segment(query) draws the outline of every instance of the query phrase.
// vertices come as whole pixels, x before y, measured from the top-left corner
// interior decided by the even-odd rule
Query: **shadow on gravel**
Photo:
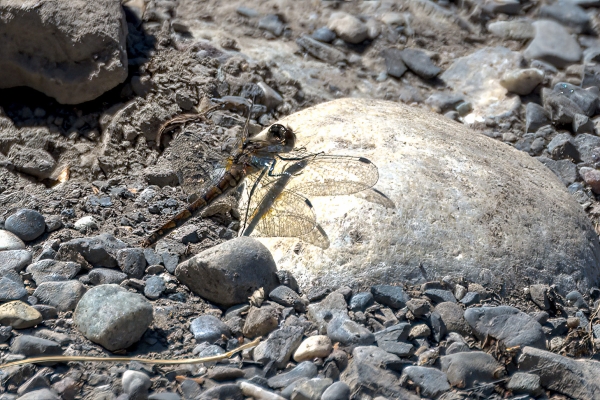
[[[100,134],[99,119],[103,112],[116,104],[127,102],[136,96],[131,87],[131,79],[140,75],[140,68],[150,57],[151,52],[156,48],[157,39],[154,35],[143,30],[141,22],[134,14],[124,7],[128,28],[127,42],[128,64],[128,76],[125,81],[96,99],[81,104],[60,104],[54,99],[36,90],[26,87],[16,87],[8,89],[0,89],[0,107],[4,110],[4,114],[11,119],[16,127],[47,127],[52,131],[57,131],[65,136],[81,134],[92,139]]]

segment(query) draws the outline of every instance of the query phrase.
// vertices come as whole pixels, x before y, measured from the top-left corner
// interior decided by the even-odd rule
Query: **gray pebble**
[[[507,306],[500,306],[496,307],[468,308],[463,315],[478,337],[484,338],[488,335],[499,340],[502,340],[507,347],[519,346],[523,347],[528,346],[544,349],[546,348],[546,342],[544,333],[540,324],[530,316],[513,307]]]
[[[204,342],[213,343],[220,339],[223,336],[230,337],[230,331],[227,325],[218,318],[211,315],[203,315],[191,321],[190,329],[198,343]]]
[[[541,310],[550,310],[550,303],[548,298],[547,293],[550,289],[549,285],[539,284],[534,284],[529,287],[529,293],[532,300]]]
[[[28,293],[24,286],[23,282],[19,274],[11,270],[7,270],[0,278],[0,302],[4,302],[8,301],[24,299],[28,296]]]
[[[332,385],[333,381],[329,378],[323,378],[317,377],[305,381],[298,385],[292,393],[291,400],[307,400],[320,399],[325,390]]]
[[[45,231],[46,225],[44,218],[39,212],[29,209],[20,209],[15,213],[8,217],[5,222],[5,229],[15,234],[23,241],[31,241],[42,235]]]
[[[148,396],[148,400],[181,400],[181,395],[180,397],[177,393],[167,392],[161,392],[159,393],[153,393]],[[190,381],[189,379],[185,381]]]
[[[157,300],[166,289],[166,285],[163,278],[159,276],[151,276],[146,280],[146,284],[144,290],[144,295],[150,299],[153,300]]]
[[[88,277],[89,283],[93,285],[114,284],[119,284],[127,279],[127,275],[120,271],[112,269],[104,268],[94,268],[88,273]]]
[[[256,239],[248,237],[239,237],[213,247],[198,254],[192,258],[179,264],[175,271],[175,276],[195,293],[208,300],[219,305],[227,307],[247,301],[254,291],[262,287],[267,294],[277,286],[276,266],[272,256],[268,249]]]
[[[330,64],[335,64],[346,61],[346,55],[340,50],[336,48],[320,42],[308,36],[304,35],[297,39],[296,42],[301,48],[314,57]]]
[[[481,301],[481,297],[479,293],[477,292],[467,292],[460,302],[466,306],[470,306],[478,303]]]
[[[538,13],[538,17],[552,19],[558,22],[562,25],[570,28],[575,32],[580,34],[591,31],[592,21],[590,15],[588,15],[584,9],[578,6],[571,1],[566,1],[562,0],[551,4],[546,4],[541,6]]]
[[[12,335],[12,329],[14,329],[10,326],[0,326],[0,343],[4,343],[8,341],[11,337]]]
[[[373,304],[374,300],[373,295],[369,292],[361,292],[352,296],[349,304],[349,308],[353,311],[360,311],[365,312],[366,308]]]
[[[120,269],[125,273],[131,278],[141,279],[144,275],[145,270],[146,266],[146,261],[143,250],[139,248],[125,248],[117,251],[116,256],[117,261]]]
[[[431,79],[439,75],[442,70],[433,63],[428,55],[422,50],[412,48],[408,48],[401,51],[401,56],[404,63],[412,72],[424,79]]]
[[[248,18],[255,18],[261,15],[259,12],[251,8],[243,6],[241,6],[236,9],[237,13]]]
[[[531,102],[526,105],[526,111],[525,115],[526,121],[526,133],[532,132],[536,132],[540,128],[551,123],[550,118],[547,111],[541,106],[535,103]]]
[[[549,63],[559,68],[563,68],[579,61],[582,55],[581,48],[577,42],[563,26],[551,20],[538,20],[533,23],[535,30],[535,36],[523,54],[527,60],[538,59]]]
[[[402,51],[398,49],[394,48],[389,48],[383,51],[383,55],[385,62],[387,74],[391,76],[396,78],[400,78],[406,72],[407,68],[403,61],[402,56]]]
[[[327,324],[327,334],[333,342],[339,342],[343,345],[355,345],[364,346],[369,345],[375,342],[375,336],[368,329],[344,316],[339,316],[334,318]]]
[[[35,304],[37,305],[33,305],[33,308],[37,310],[42,316],[43,320],[57,319],[58,315],[58,311],[55,307],[47,305],[41,304]]]
[[[3,271],[11,270],[18,273],[25,269],[32,261],[32,256],[30,251],[24,250],[6,250],[4,251],[0,251],[0,276],[2,276]]]
[[[576,307],[580,309],[583,308],[588,308],[587,302],[585,300],[583,296],[580,292],[576,291],[570,291],[565,297],[566,301],[567,299],[567,304],[572,307]]]
[[[257,85],[262,91],[262,98],[264,103],[268,109],[273,109],[283,103],[283,99],[281,95],[276,91],[265,83],[260,81]]]
[[[282,34],[284,29],[284,25],[277,15],[271,14],[263,17],[259,20],[258,25],[259,28],[270,32],[274,35],[278,37]]]
[[[476,383],[480,384],[496,380],[495,373],[500,366],[492,355],[479,351],[472,351],[442,356],[440,360],[441,364],[441,371],[446,374],[448,381],[452,386],[461,385],[466,388],[470,388]]]
[[[81,298],[73,315],[73,320],[79,331],[87,338],[111,351],[127,348],[138,341],[149,326],[153,320],[153,309],[149,302],[141,295],[132,293],[117,285],[111,284],[97,286],[91,289]]]
[[[445,302],[451,302],[455,303],[456,299],[451,291],[439,289],[429,289],[424,291],[423,295],[430,299],[434,304]]]
[[[335,382],[324,391],[321,397],[321,400],[346,400],[350,399],[350,387],[344,382],[339,381]]]
[[[379,303],[390,307],[395,309],[399,309],[404,307],[406,302],[410,299],[408,295],[404,292],[403,288],[398,286],[382,285],[371,286],[371,293],[373,294],[375,301]]]
[[[41,389],[35,390],[25,394],[17,398],[17,400],[60,400],[62,399],[51,390],[47,388],[43,388]]]
[[[274,376],[268,379],[268,383],[269,387],[276,389],[284,388],[288,386],[294,382],[302,378],[307,378],[309,379],[315,377],[317,374],[317,366],[313,362],[309,361],[305,361],[300,363],[291,370],[287,372],[280,374]]]
[[[36,356],[53,355],[61,354],[62,350],[59,344],[53,341],[28,335],[21,335],[14,340],[10,348],[12,353],[24,355],[30,357]]]
[[[401,382],[411,381],[421,389],[421,393],[424,397],[437,398],[442,394],[450,390],[451,388],[445,373],[435,368],[419,366],[408,366],[402,371]]]
[[[326,27],[321,27],[313,32],[312,37],[314,39],[324,43],[330,43],[336,38],[336,34],[333,31]]]
[[[122,384],[123,390],[128,396],[128,400],[146,400],[148,397],[148,390],[152,383],[149,377],[145,373],[137,371],[127,370],[122,377]]]
[[[294,291],[290,288],[286,286],[281,285],[273,289],[269,294],[269,298],[273,301],[286,307],[293,307],[299,312],[304,312],[308,304]]]
[[[534,374],[522,372],[515,372],[510,378],[506,385],[507,389],[512,391],[517,394],[529,394],[533,396],[539,396],[543,394],[543,390],[541,386],[541,381],[539,376]]]

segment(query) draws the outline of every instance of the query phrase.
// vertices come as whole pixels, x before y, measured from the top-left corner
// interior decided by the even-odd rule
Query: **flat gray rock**
[[[50,281],[41,283],[36,289],[32,295],[37,298],[41,304],[49,305],[54,307],[60,311],[67,311],[74,310],[79,301],[86,291],[85,286],[80,282],[76,280],[71,280],[67,281]]]
[[[323,334],[326,332],[328,321],[335,317],[341,316],[346,317],[348,316],[347,305],[345,298],[341,293],[335,292],[330,294],[324,299],[317,303],[310,304],[308,307],[307,315],[309,319],[315,322],[320,333]]]
[[[463,307],[453,302],[442,302],[435,307],[435,311],[439,314],[447,330],[451,332],[456,332],[462,335],[468,335],[472,333],[469,325],[465,319]]]
[[[397,356],[385,352],[385,351],[374,346],[364,346],[353,349],[353,357],[349,365],[342,373],[340,379],[348,385],[353,396],[358,396],[362,394],[367,394],[371,395],[376,392],[378,395],[396,399],[417,400],[421,397],[413,394],[400,386],[399,379],[399,375],[393,369],[401,369],[404,364]]]
[[[254,360],[263,364],[272,363],[279,368],[283,368],[290,359],[293,353],[298,347],[302,340],[304,330],[300,327],[296,326],[284,326],[268,335],[267,339],[259,344],[254,350]]]
[[[52,260],[42,260],[28,266],[26,271],[31,274],[33,279],[37,285],[45,282],[58,281],[66,281],[74,278],[82,267],[78,264],[73,262],[67,262]]]
[[[316,376],[318,371],[316,366],[313,362],[309,361],[305,361],[300,363],[288,372],[282,373],[269,378],[268,383],[269,387],[276,389],[284,388],[296,381],[302,378],[306,378],[310,379]]]
[[[524,313],[513,307],[507,306],[499,306],[497,307],[490,307],[470,308],[465,311],[464,316],[466,320],[479,338],[484,339],[488,335],[498,340],[502,340],[507,347],[520,346],[531,346],[542,349],[546,349],[546,342],[544,333],[540,324],[532,317]]]
[[[127,279],[127,275],[120,271],[112,269],[104,268],[93,268],[88,274],[88,278],[89,282],[93,285],[112,284],[119,284]]]
[[[440,359],[442,372],[446,373],[449,383],[453,386],[459,386],[469,388],[476,382],[480,384],[494,381],[496,377],[494,373],[501,366],[491,355],[480,351],[474,351],[470,352],[462,352],[444,356]]]
[[[255,239],[246,237],[239,237],[211,248],[178,265],[175,271],[175,276],[196,294],[210,301],[223,306],[230,306],[246,302],[256,289],[263,288],[266,294],[270,292],[278,285],[276,264],[267,248]]]
[[[336,316],[327,324],[327,336],[334,342],[338,342],[345,346],[366,346],[375,343],[375,336],[368,329],[344,316]]]
[[[16,338],[11,345],[11,353],[21,354],[27,356],[35,356],[54,355],[61,354],[62,350],[59,344],[53,341],[28,335],[21,335]]]
[[[7,156],[10,161],[14,165],[15,169],[23,173],[40,179],[44,179],[49,177],[56,166],[56,162],[50,153],[43,149],[32,148],[18,144],[14,144],[11,148]]]
[[[0,276],[2,275],[2,271],[11,270],[17,273],[21,272],[24,269],[31,263],[32,259],[32,254],[27,250],[6,250],[4,251],[0,251]]]
[[[138,341],[151,323],[153,319],[153,309],[149,302],[141,295],[132,293],[116,284],[97,286],[89,290],[82,298],[74,312],[73,317],[74,323],[82,334],[90,340],[101,345],[111,351],[127,348]]]
[[[464,117],[465,122],[469,123],[495,117],[506,118],[519,110],[521,105],[519,96],[511,95],[501,84],[502,77],[508,72],[520,68],[523,56],[519,53],[498,45],[497,47],[485,47],[465,56],[455,59],[452,63],[439,77],[456,93],[464,97],[465,101],[469,102],[473,108],[472,112]],[[494,93],[493,97],[489,93]]]
[[[416,366],[410,366],[403,369],[402,373],[401,382],[409,379],[420,388],[423,396],[432,398],[436,398],[443,393],[451,389],[445,373],[435,368]]]
[[[560,0],[552,4],[542,5],[539,10],[538,17],[551,19],[557,21],[562,25],[568,27],[573,31],[580,34],[585,33],[591,30],[591,26],[592,20],[591,16],[586,13],[584,9],[580,7],[572,1]]]
[[[504,283],[508,289],[521,288],[524,276],[536,283],[556,284],[561,294],[576,289],[582,292],[600,283],[600,248],[598,238],[585,212],[556,176],[536,159],[436,114],[381,100],[340,99],[309,108],[279,121],[298,131],[298,142],[306,146],[307,151],[362,156],[371,160],[379,168],[379,181],[375,187],[395,203],[390,209],[370,191],[358,196],[309,197],[318,215],[318,220],[333,245],[325,250],[306,245],[298,255],[291,251],[298,239],[260,238],[274,255],[278,268],[291,271],[301,285],[320,284],[339,286],[358,281],[363,283],[404,282],[421,283],[449,276],[459,276],[479,284]],[[354,149],[335,146],[337,140],[355,143]],[[352,242],[352,232],[361,232],[361,241]],[[582,159],[587,161],[588,153],[578,146]],[[573,141],[577,145],[580,137],[593,135],[579,134]],[[512,273],[514,265],[519,265],[518,274]],[[377,127],[377,135],[373,135],[373,127]]]
[[[126,45],[127,24],[120,0],[103,0],[79,3],[75,6],[59,1],[45,1],[28,0],[3,2],[0,6],[0,14],[12,17],[4,18],[0,21],[0,34],[4,39],[0,45],[0,51],[3,55],[0,65],[0,88],[7,88],[21,86],[28,86],[38,90],[64,104],[76,104],[94,99],[125,80],[128,67]]]
[[[562,181],[565,186],[568,186],[576,181],[579,177],[576,164],[571,161],[567,159],[558,160],[554,160],[544,157],[537,157],[538,160],[546,166]]]
[[[107,233],[104,233],[97,236],[80,238],[71,240],[60,245],[56,259],[66,261],[76,261],[76,256],[81,255],[89,263],[94,267],[101,267],[114,268],[118,266],[116,256],[118,250],[128,247],[124,242]]]
[[[591,360],[576,360],[543,350],[531,347],[524,347],[518,361],[520,370],[525,372],[530,371],[539,376],[542,387],[564,394],[572,398],[585,399],[594,399],[600,397],[600,362]]]
[[[5,272],[3,276],[0,274],[0,302],[4,302],[13,300],[26,299],[28,295],[28,293],[24,286],[21,276],[17,273],[11,270]]]
[[[523,54],[529,60],[536,59],[547,62],[559,68],[563,68],[580,60],[582,56],[582,51],[578,43],[564,27],[558,23],[551,20],[539,20],[532,23],[535,28],[535,36]]]

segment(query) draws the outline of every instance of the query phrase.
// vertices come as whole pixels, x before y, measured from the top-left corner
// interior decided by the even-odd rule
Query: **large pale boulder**
[[[0,88],[7,88],[19,86],[28,86],[38,90],[64,104],[76,104],[94,99],[122,82],[126,79],[128,66],[126,48],[127,26],[120,0],[98,0],[94,1],[80,0],[65,1],[59,0],[0,0],[0,55]]]
[[[482,284],[504,283],[510,288],[519,288],[534,282],[558,284],[560,290],[585,289],[600,282],[600,248],[597,236],[583,210],[555,175],[539,161],[503,143],[491,139],[440,115],[392,102],[361,99],[341,99],[312,107],[279,121],[297,131],[299,145],[305,145],[308,151],[365,156],[379,167],[379,180],[375,187],[394,202],[392,207],[373,191],[353,196],[310,197],[319,221],[332,243],[326,250],[307,244],[300,248],[294,247],[294,239],[268,238],[260,239],[271,250],[279,269],[292,271],[301,284],[318,283],[332,285],[431,281],[447,275],[462,276]]]

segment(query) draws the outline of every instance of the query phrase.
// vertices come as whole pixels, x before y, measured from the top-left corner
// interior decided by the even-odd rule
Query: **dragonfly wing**
[[[261,236],[274,237],[300,237],[314,230],[316,223],[316,218],[313,207],[307,199],[297,194],[285,190],[276,200],[274,204],[258,222],[256,228]]]
[[[377,167],[368,159],[360,157],[318,154],[305,157],[306,166],[287,184],[287,189],[309,196],[325,196],[353,194],[373,187],[377,182],[379,177]],[[284,161],[288,166],[296,162],[292,157]]]
[[[285,184],[280,177],[267,177],[266,172],[262,174],[255,174],[248,177],[245,200],[241,205],[240,210],[244,219],[244,235],[248,235],[256,230],[259,236],[282,237],[297,237],[307,234],[316,227],[316,218],[314,210],[309,200],[299,194],[285,190]]]
[[[320,224],[316,224],[315,228],[307,234],[300,236],[301,240],[321,248],[325,250],[330,247],[330,242],[328,237],[326,233]]]
[[[191,196],[188,200],[189,202],[194,201],[193,195],[197,195],[203,192],[206,188],[219,181],[223,174],[227,165],[231,158],[220,154],[213,150],[205,143],[193,132],[186,131],[176,136],[171,143],[166,155],[165,156],[170,163],[171,167],[176,171],[179,183],[186,195]]]

